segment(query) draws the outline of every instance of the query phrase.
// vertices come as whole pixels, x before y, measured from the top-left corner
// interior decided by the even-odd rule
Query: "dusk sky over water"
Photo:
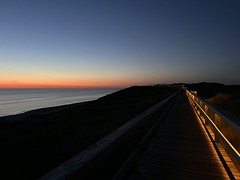
[[[205,81],[229,84],[240,84],[240,0],[234,0],[121,0],[4,0],[0,0],[0,88],[17,87],[122,87],[138,85],[184,82],[188,83]]]

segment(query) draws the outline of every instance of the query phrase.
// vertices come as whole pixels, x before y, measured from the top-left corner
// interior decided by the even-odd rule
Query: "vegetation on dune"
[[[210,103],[214,105],[231,114],[235,116],[240,120],[240,96],[235,95],[235,94],[224,93],[220,93],[206,100]]]
[[[82,103],[76,106],[59,111],[43,115],[32,115],[21,120],[17,121],[1,121],[0,124],[1,146],[1,170],[0,179],[36,179],[70,158],[92,144],[105,135],[109,133],[135,116],[149,107],[160,101],[176,91],[170,87],[152,86],[144,86],[142,87],[131,87],[104,97],[94,101]]]
[[[236,117],[240,120],[240,85],[225,85],[217,83],[207,83],[203,82],[205,83],[190,84],[186,84],[187,89],[191,91],[197,91],[198,96],[199,96],[205,99],[210,103],[214,105],[224,111]]]

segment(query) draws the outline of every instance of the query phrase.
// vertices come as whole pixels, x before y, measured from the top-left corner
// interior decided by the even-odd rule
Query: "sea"
[[[97,99],[108,94],[118,91],[120,89],[0,89],[0,117],[17,114],[23,113],[32,110],[49,107],[64,105],[93,100]]]

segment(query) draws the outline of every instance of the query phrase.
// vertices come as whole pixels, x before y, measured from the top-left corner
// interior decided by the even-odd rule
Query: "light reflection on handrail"
[[[203,105],[203,106],[207,106],[211,111],[211,114],[213,111],[214,115],[213,117],[214,117],[218,116],[222,122],[223,121],[225,123],[224,125],[228,126],[228,131],[230,127],[230,129],[235,132],[240,133],[238,125],[236,125],[232,126],[233,122],[229,123],[230,120],[223,119],[221,113],[217,112],[216,114],[216,110],[211,107],[208,103],[204,102],[199,98],[198,97],[187,90],[186,89],[186,93],[193,105],[193,106],[197,112],[197,110],[201,111],[199,113],[200,117],[202,114],[205,118],[205,122],[207,121],[207,123],[204,123],[205,125],[208,124],[209,124],[212,130],[217,138],[220,138],[220,142],[228,153],[229,153],[229,155],[233,161],[233,162],[239,171],[240,171],[240,154],[239,152],[224,134],[221,130],[215,123],[209,115],[199,104],[199,103]],[[224,129],[222,126],[221,128]],[[234,137],[237,138],[238,136]],[[195,100],[196,98],[197,100],[197,101]]]
[[[240,154],[235,148],[228,140],[224,135],[218,128],[216,125],[206,113],[197,102],[193,99],[193,100],[198,107],[202,112],[202,114],[203,112],[206,118],[207,116],[207,119],[211,122],[212,126],[214,126],[215,129],[222,137],[235,152],[240,158]]]

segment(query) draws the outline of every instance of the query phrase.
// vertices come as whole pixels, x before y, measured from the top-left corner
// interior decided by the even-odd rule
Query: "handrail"
[[[62,164],[57,167],[45,175],[40,178],[39,180],[64,180],[68,178],[73,174],[77,172],[84,174],[85,173],[89,173],[90,170],[88,170],[91,165],[91,162],[94,161],[94,165],[95,163],[101,161],[98,159],[101,159],[114,149],[118,144],[119,143],[121,138],[124,138],[124,135],[131,131],[132,131],[142,123],[142,122],[150,117],[160,109],[168,104],[178,93],[178,91],[170,96],[148,109],[129,121],[111,133],[107,135],[88,148],[78,154],[69,160]]]
[[[146,147],[150,141],[154,133],[159,126],[162,121],[166,115],[169,109],[175,101],[172,101],[161,114],[155,122],[142,139],[138,146],[132,153],[119,170],[112,179],[113,180],[119,180],[126,179],[128,173],[132,172],[132,170],[134,167],[136,168],[137,161],[139,161],[139,158],[144,151]]]
[[[186,93],[193,106],[199,115],[205,120],[204,124],[209,126],[214,133],[215,135],[215,141],[220,143],[228,154],[232,160],[239,172],[240,170],[240,128],[238,124],[236,124],[227,117],[220,112],[218,111],[204,100],[192,93],[187,90],[186,89]]]

